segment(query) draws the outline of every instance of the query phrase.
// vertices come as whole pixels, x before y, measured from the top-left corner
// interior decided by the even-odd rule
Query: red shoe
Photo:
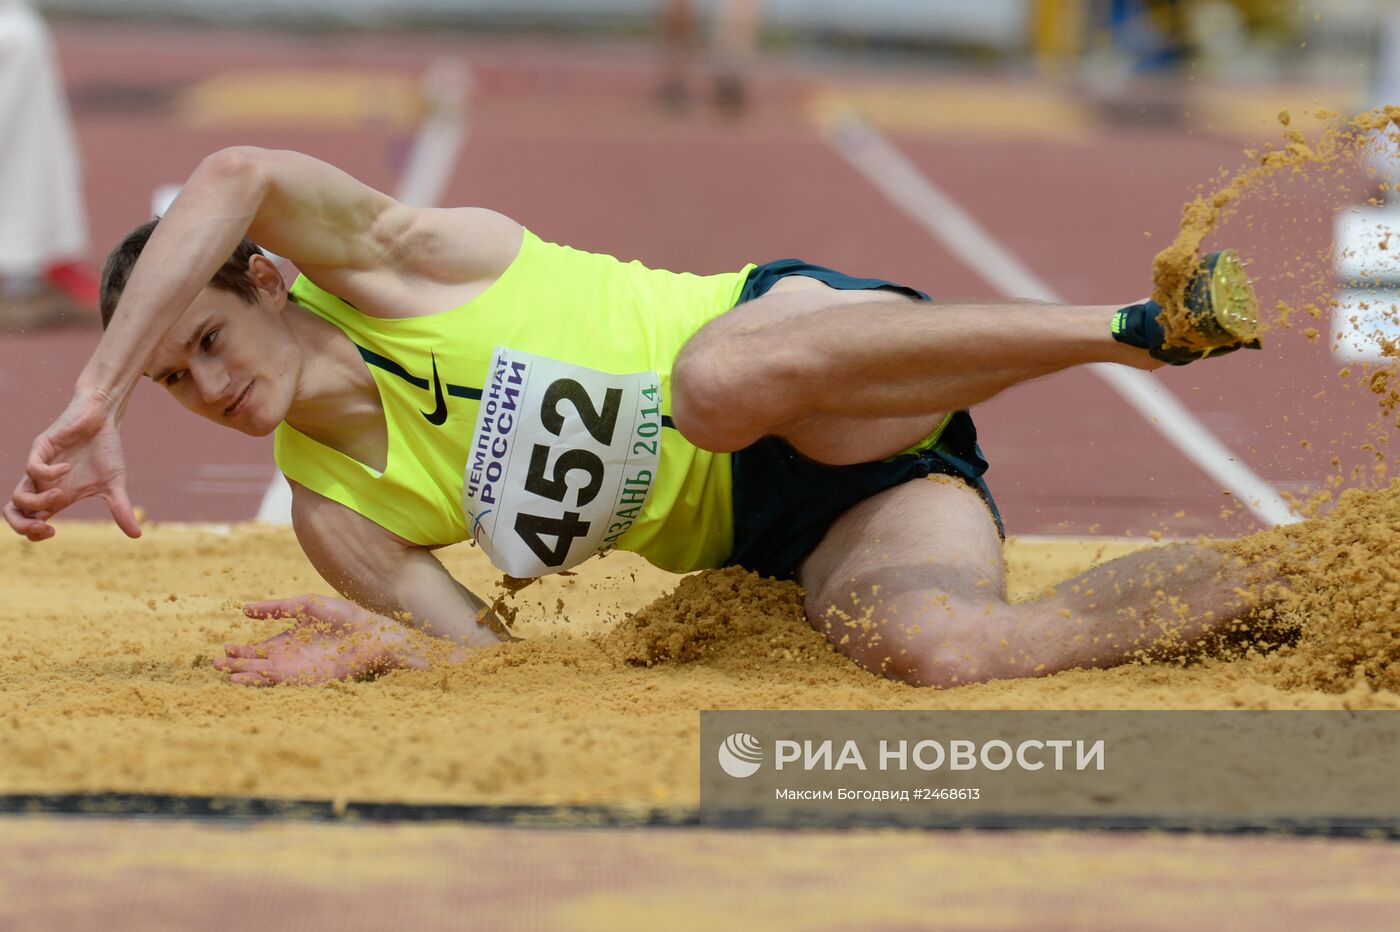
[[[99,282],[76,262],[51,265],[45,275],[46,280],[77,303],[95,309],[99,303]]]

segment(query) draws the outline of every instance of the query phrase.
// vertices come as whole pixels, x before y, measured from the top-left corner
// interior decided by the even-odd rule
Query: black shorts
[[[936,442],[929,447],[877,462],[840,466],[823,465],[804,456],[781,439],[768,437],[732,454],[732,496],[734,520],[734,550],[725,565],[739,565],[765,577],[790,578],[840,515],[857,503],[910,480],[938,473],[962,479],[984,499],[1004,539],[1004,525],[983,475],[989,467],[978,446],[975,427],[968,411],[956,411]],[[857,278],[792,258],[757,266],[749,275],[738,303],[764,295],[780,278],[801,274],[841,290],[887,290],[928,301],[928,294],[881,279]]]

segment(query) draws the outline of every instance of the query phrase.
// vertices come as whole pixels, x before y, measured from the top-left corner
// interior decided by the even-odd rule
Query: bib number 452
[[[638,522],[659,469],[662,391],[658,372],[612,373],[499,345],[494,352],[469,448],[462,490],[463,515],[469,534],[478,541],[497,568],[515,577],[535,577],[564,570],[612,547]]]
[[[583,447],[564,448],[551,460],[551,454],[560,448],[538,443],[533,445],[524,486],[526,491],[543,499],[564,505],[572,490],[574,495],[573,506],[583,509],[602,492],[605,476],[604,462],[596,451]],[[593,402],[584,386],[573,378],[556,379],[547,387],[540,404],[540,423],[552,434],[561,438],[567,421],[561,407],[567,401],[588,436],[604,451],[612,446],[623,397],[621,388],[609,388],[605,391],[601,411]],[[538,514],[522,511],[516,515],[514,530],[524,544],[548,567],[563,567],[574,540],[588,536],[593,523],[583,519],[580,512],[566,509],[560,514]],[[571,474],[581,474],[582,482],[570,485]],[[545,538],[554,538],[553,546],[545,542]]]

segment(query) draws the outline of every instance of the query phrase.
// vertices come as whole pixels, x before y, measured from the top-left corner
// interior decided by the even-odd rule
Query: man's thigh
[[[806,591],[806,609],[810,622],[844,653],[871,671],[913,681],[912,667],[944,653],[977,644],[996,626],[987,623],[1006,606],[1002,543],[995,520],[977,492],[962,481],[945,475],[908,481],[851,507],[832,525],[817,548],[802,562],[796,577]]]
[[[914,417],[859,418],[818,415],[797,418],[779,427],[775,433],[804,455],[819,462],[834,465],[844,465],[884,458],[906,449],[931,433],[945,415],[937,413]],[[917,300],[906,295],[886,290],[840,290],[810,277],[794,275],[780,281],[764,296],[748,304],[756,304],[771,296],[775,304],[782,302],[787,313],[798,315],[845,306],[882,302],[911,303]],[[759,304],[756,311],[767,314],[768,309]]]
[[[883,303],[919,303],[917,299],[895,291],[875,289],[838,289],[804,275],[791,275],[776,282],[767,293],[743,303],[711,322],[695,339],[696,344],[738,333],[759,338],[760,345],[773,346],[800,336],[805,320],[815,315],[850,312],[851,339],[858,339],[861,328],[859,306]],[[945,417],[941,412],[905,417],[852,417],[813,412],[803,404],[805,393],[799,393],[798,404],[780,422],[764,423],[766,433],[778,436],[808,458],[830,465],[847,465],[885,458],[906,449],[928,436]],[[768,391],[754,397],[773,397]],[[762,367],[754,366],[750,371],[763,372]]]
[[[725,335],[730,331],[745,333],[780,333],[789,326],[800,326],[806,318],[840,308],[877,303],[910,303],[918,300],[908,295],[885,289],[845,289],[833,287],[815,278],[793,273],[777,280],[764,293],[743,302],[708,323],[695,337],[702,340]]]

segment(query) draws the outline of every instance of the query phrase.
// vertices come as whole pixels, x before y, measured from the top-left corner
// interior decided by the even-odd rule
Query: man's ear
[[[248,270],[249,276],[260,292],[273,299],[277,307],[281,307],[286,302],[288,291],[286,283],[277,266],[271,259],[260,253],[256,253],[249,258]]]

